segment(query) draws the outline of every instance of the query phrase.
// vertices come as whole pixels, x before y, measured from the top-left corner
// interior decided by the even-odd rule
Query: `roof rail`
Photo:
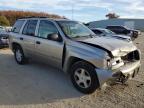
[[[47,18],[49,17],[39,16],[26,16],[28,17],[23,17],[19,18],[19,19],[32,18]]]

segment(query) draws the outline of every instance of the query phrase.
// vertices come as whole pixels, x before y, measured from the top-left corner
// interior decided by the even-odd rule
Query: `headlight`
[[[119,56],[118,58],[110,59],[112,60],[107,60],[107,68],[110,69],[115,69],[123,65],[124,65],[124,64],[121,58]]]

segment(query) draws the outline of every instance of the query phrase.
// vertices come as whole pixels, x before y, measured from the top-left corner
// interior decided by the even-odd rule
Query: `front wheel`
[[[96,68],[92,66],[92,65],[88,63],[83,61],[79,61],[79,62],[74,63],[71,68],[71,79],[74,86],[81,92],[85,94],[89,94],[94,92],[99,86],[99,83],[95,69]]]

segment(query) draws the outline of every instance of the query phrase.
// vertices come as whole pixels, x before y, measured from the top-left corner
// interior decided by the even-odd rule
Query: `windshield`
[[[95,35],[91,30],[82,24],[79,23],[75,21],[58,21],[59,24],[63,31],[68,37],[73,38],[81,38],[86,37],[90,38]]]

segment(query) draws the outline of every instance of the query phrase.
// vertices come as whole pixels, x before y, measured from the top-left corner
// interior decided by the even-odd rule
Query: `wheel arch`
[[[18,46],[22,48],[20,44],[16,42],[13,42],[12,45],[12,51],[14,52],[16,47]]]
[[[72,56],[68,59],[66,72],[69,74],[70,74],[70,70],[72,65],[77,62],[79,61],[83,61],[90,64],[91,65],[96,68],[96,66],[95,66],[91,63],[88,61],[81,58],[76,57]]]

